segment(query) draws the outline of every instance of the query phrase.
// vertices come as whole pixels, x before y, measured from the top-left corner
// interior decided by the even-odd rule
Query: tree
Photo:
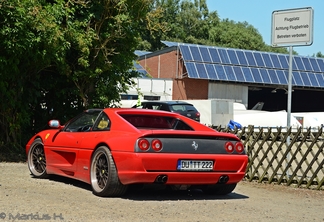
[[[225,19],[217,26],[212,28],[209,33],[209,38],[213,43],[223,47],[236,48],[244,49],[257,50],[263,47],[264,43],[262,37],[257,30],[246,22],[240,23],[242,22],[237,23],[232,20]]]
[[[139,49],[153,51],[158,50],[164,47],[161,42],[162,40],[197,44],[235,48],[283,53],[288,53],[287,48],[274,48],[264,43],[263,38],[256,28],[246,22],[237,22],[228,19],[220,20],[217,11],[209,11],[207,5],[206,0],[182,0],[155,0],[154,7],[150,10],[162,10],[163,17],[159,17],[159,22],[166,24],[166,28],[163,32],[155,33],[142,32],[142,48]]]
[[[69,46],[66,50],[65,56],[59,61],[58,66],[59,72],[67,76],[75,84],[79,91],[79,95],[83,100],[83,107],[92,107],[97,106],[102,107],[111,105],[112,102],[119,100],[119,93],[125,91],[132,78],[138,75],[134,72],[129,71],[133,66],[133,61],[136,57],[133,52],[137,49],[138,39],[139,36],[137,30],[140,25],[142,20],[145,20],[150,4],[150,0],[124,0],[120,1],[106,0],[82,1],[69,1],[63,5],[64,1],[60,0],[55,5],[61,8],[64,13],[64,17],[61,23],[61,29],[64,34],[65,44]]]
[[[139,28],[143,22],[148,19],[147,14],[152,2],[148,0],[95,0],[91,1],[81,0],[0,0],[0,89],[2,105],[0,107],[0,152],[12,151],[12,147],[17,147],[16,153],[23,155],[23,147],[27,139],[32,135],[34,130],[40,129],[48,121],[47,117],[55,117],[60,116],[66,120],[80,110],[90,107],[105,107],[111,105],[113,101],[119,101],[119,93],[125,91],[132,82],[132,77],[138,76],[136,72],[131,71],[139,39]]]
[[[178,13],[178,2],[181,0],[153,0],[148,13],[147,14],[147,19],[143,21],[139,29],[141,34],[139,39],[140,43],[137,48],[138,50],[153,51],[158,50],[163,48],[165,46],[161,42],[162,39],[165,39],[165,36],[172,31],[175,24],[174,16]]]
[[[0,130],[1,134],[0,141],[0,148],[7,147],[9,152],[20,150],[20,142],[22,138],[24,126],[29,124],[31,120],[30,115],[32,105],[42,93],[41,89],[40,91],[34,90],[40,87],[40,71],[49,65],[51,59],[46,54],[51,50],[47,48],[48,44],[52,39],[48,38],[49,30],[41,31],[43,27],[37,23],[39,22],[39,17],[34,15],[39,14],[44,15],[40,5],[35,1],[28,0],[24,1],[12,0],[0,0],[0,49],[1,53],[0,58],[0,98],[2,102],[0,108]],[[35,28],[35,24],[39,25],[39,28]]]
[[[317,52],[315,56],[314,54],[314,57],[323,58],[324,58],[324,56],[321,52]]]

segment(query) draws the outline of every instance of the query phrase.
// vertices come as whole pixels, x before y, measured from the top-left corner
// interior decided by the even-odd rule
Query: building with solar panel
[[[287,87],[288,83],[289,55],[285,54],[274,53],[201,45],[162,41],[167,46],[166,48],[155,52],[145,53],[139,56],[138,64],[154,79],[172,79],[172,100],[200,100],[217,99],[232,100],[244,104],[249,110],[259,102],[264,102],[263,109],[270,111],[287,110]],[[324,106],[320,100],[324,95],[324,59],[320,58],[299,56],[293,56],[292,79],[292,87],[293,91],[291,108],[292,112],[324,112]]]

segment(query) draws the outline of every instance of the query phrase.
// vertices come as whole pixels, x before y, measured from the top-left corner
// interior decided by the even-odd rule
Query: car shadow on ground
[[[138,191],[130,189],[122,198],[137,201],[143,201],[147,200],[154,201],[154,200],[159,201],[168,201],[191,200],[218,200],[241,199],[247,199],[248,197],[244,195],[235,192],[235,190],[231,193],[227,195],[217,195],[207,194],[205,193],[200,189],[176,190],[168,189],[169,188],[157,190],[155,189],[145,188],[142,190]]]
[[[62,183],[73,186],[77,188],[83,189],[85,190],[92,191],[91,185],[81,181],[70,178],[65,177],[57,175],[50,175],[48,179],[51,181],[55,182]]]
[[[235,192],[235,190],[231,193],[227,195],[219,195],[205,194],[202,190],[198,189],[178,190],[173,190],[169,187],[159,186],[146,186],[144,187],[130,186],[127,192],[121,197],[116,197],[118,198],[127,199],[135,201],[168,201],[191,200],[219,200],[242,199],[246,199],[250,197]],[[93,195],[91,185],[77,180],[61,176],[55,175],[50,175],[49,180],[52,181],[69,185],[82,189],[89,191],[90,194]],[[113,198],[111,197],[97,197],[100,198]]]

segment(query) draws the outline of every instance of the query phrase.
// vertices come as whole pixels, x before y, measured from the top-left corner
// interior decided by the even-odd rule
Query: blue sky
[[[221,19],[225,19],[227,18],[236,22],[243,22],[245,21],[256,28],[262,36],[265,43],[271,45],[272,15],[273,11],[308,7],[312,7],[314,11],[313,34],[313,44],[310,46],[294,46],[293,48],[299,55],[306,56],[311,56],[319,52],[324,53],[324,1],[322,0],[247,0],[206,0],[209,11],[216,11]]]

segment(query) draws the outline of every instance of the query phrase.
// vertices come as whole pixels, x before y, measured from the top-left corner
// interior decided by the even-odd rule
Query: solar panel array
[[[133,65],[134,69],[142,75],[142,77],[146,77],[148,74],[146,70],[136,61],[133,61]],[[140,56],[145,55],[150,53],[152,52],[146,51],[135,50],[135,55]]]
[[[151,53],[150,51],[147,51],[135,50],[135,55],[140,56],[145,55]]]
[[[284,54],[263,52],[247,50],[225,48],[172,42],[162,41],[168,46],[178,46],[181,52],[187,71],[189,78],[194,78],[214,80],[264,84],[281,85],[288,85],[289,55]],[[320,58],[298,56],[294,55],[292,67],[292,82],[293,86],[306,87],[324,87],[324,59]]]

